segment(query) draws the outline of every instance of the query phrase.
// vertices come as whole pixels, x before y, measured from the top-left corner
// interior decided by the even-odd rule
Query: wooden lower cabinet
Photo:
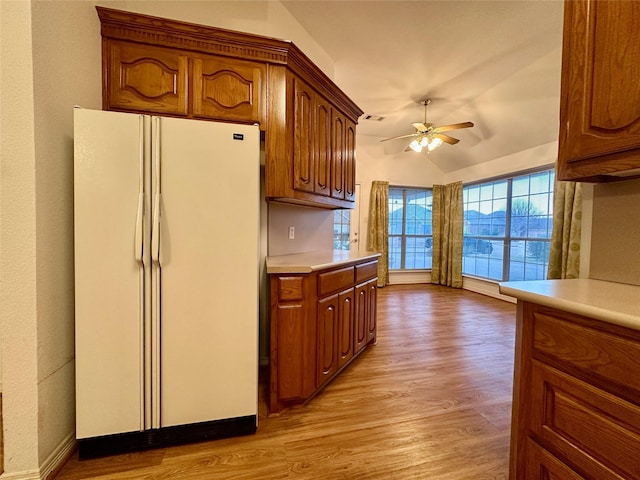
[[[619,326],[523,301],[518,307],[518,316],[511,455],[511,478],[515,480],[541,479],[640,480],[640,344],[640,331]]]
[[[376,316],[377,260],[302,274],[270,274],[271,297],[270,376],[269,409],[272,413],[290,406],[306,402],[328,383],[370,344],[375,341]]]

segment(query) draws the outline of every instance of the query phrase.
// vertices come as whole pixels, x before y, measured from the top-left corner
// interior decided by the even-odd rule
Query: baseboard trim
[[[29,470],[18,472],[5,472],[0,475],[0,480],[47,480],[53,478],[52,474],[58,472],[74,451],[76,445],[75,432],[68,435],[56,448],[43,463],[39,469]]]
[[[257,426],[257,415],[250,415],[241,417],[184,425],[175,426],[149,430],[123,433],[90,438],[78,439],[79,459],[85,459],[149,449],[209,440],[252,434],[256,432]]]
[[[44,462],[40,469],[40,479],[47,480],[51,477],[53,478],[52,474],[57,473],[64,464],[74,452],[76,445],[75,432],[66,437],[61,443]]]

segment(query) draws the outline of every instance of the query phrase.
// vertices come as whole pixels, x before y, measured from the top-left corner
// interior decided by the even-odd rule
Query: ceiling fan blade
[[[455,138],[448,135],[438,133],[433,135],[435,138],[439,138],[444,142],[453,145],[457,144],[460,140]]]
[[[461,123],[453,124],[436,127],[434,130],[435,133],[440,133],[440,132],[453,130],[467,128],[472,127],[475,125],[471,122],[463,122]]]
[[[416,133],[414,133],[400,136],[392,137],[380,140],[382,142],[392,140],[405,138],[417,136],[421,133],[418,132]]]
[[[413,149],[409,146],[407,146],[404,150],[404,152],[412,151]]]

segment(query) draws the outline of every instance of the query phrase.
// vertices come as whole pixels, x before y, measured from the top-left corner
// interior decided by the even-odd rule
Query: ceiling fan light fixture
[[[410,148],[416,152],[418,152],[418,153],[422,151],[422,147],[418,139],[414,139],[409,145]]]
[[[437,148],[443,143],[442,139],[436,137],[431,139],[428,145],[428,150],[431,151],[432,151]]]
[[[425,147],[429,146],[430,142],[430,140],[427,136],[423,136],[419,141],[419,143],[421,147]]]

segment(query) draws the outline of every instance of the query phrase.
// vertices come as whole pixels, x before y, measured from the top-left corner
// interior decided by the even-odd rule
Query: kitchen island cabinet
[[[600,480],[619,479],[640,480],[640,335],[640,287],[586,279],[502,283],[499,292],[518,297],[514,386],[510,462],[510,478],[521,480],[546,478]]]
[[[265,195],[269,200],[330,209],[353,208],[355,200],[355,136],[357,120],[364,112],[291,42],[256,35],[100,7],[96,7],[100,18],[103,47],[103,109],[156,114],[242,123],[258,123],[264,134],[265,160]]]
[[[616,180],[632,175],[640,175],[640,85],[638,78],[640,59],[640,3],[633,1],[614,1],[583,0],[565,2],[561,94],[559,149],[557,168],[558,180],[589,181],[598,182]]]
[[[369,345],[376,341],[376,309],[377,253],[356,254],[345,251],[335,251],[267,257],[267,271],[270,277],[271,300],[269,409],[273,413],[290,406],[308,401],[338,374]]]

